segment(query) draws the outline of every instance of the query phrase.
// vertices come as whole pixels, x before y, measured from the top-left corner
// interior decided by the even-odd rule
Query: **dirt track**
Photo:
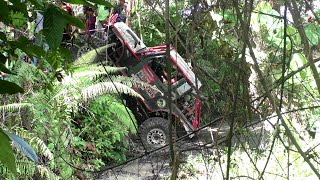
[[[142,158],[137,159],[119,167],[107,171],[97,179],[124,180],[140,180],[167,179],[171,175],[170,162],[169,148],[167,146],[166,148],[151,154],[143,156]],[[220,128],[206,128],[201,131],[197,137],[190,140],[183,140],[177,143],[177,147],[180,152],[180,159],[181,163],[187,163],[188,156],[193,156],[199,154],[204,153],[208,156],[213,155],[214,147],[218,144],[222,145],[229,130],[229,126],[225,125]],[[257,148],[262,145],[258,142],[261,142],[260,136],[255,135],[256,139],[245,139],[249,135],[244,133],[240,135],[235,136],[232,141],[233,146],[240,146],[239,139],[243,142],[249,142],[253,148]],[[143,147],[137,143],[132,143],[130,152],[128,156],[135,157],[145,154],[144,153]],[[257,126],[247,128],[247,132],[250,133],[261,134],[261,124],[255,125]]]

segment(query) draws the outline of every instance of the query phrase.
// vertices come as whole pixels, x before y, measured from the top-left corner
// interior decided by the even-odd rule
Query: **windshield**
[[[202,85],[198,78],[197,80],[197,84],[198,84],[196,87],[196,78],[194,73],[189,66],[177,52],[175,49],[171,49],[170,53],[170,57],[173,62],[177,65],[182,72],[186,78],[192,85],[194,88],[198,88],[199,89]]]
[[[118,22],[114,24],[114,26],[120,34],[125,42],[131,49],[135,54],[138,51],[146,48],[146,46],[140,39],[125,23],[121,22]]]

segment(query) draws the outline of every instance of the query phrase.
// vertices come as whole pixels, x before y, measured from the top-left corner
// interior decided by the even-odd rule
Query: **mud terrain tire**
[[[141,140],[143,144],[148,151],[156,149],[165,145],[169,143],[169,139],[168,122],[166,119],[158,117],[152,117],[143,122],[139,128],[139,132]]]

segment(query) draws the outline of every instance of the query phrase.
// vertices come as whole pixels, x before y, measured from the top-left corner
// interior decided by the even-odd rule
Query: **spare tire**
[[[153,150],[163,146],[169,143],[169,139],[168,122],[166,119],[159,117],[151,117],[143,122],[139,128],[139,132],[141,140],[143,144],[147,151]]]

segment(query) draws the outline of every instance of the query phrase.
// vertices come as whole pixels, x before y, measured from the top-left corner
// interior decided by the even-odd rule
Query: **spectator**
[[[93,34],[95,32],[95,28],[96,18],[94,15],[94,10],[92,8],[88,8],[88,16],[87,25],[86,23],[87,31],[90,33],[88,34]]]
[[[85,28],[86,28],[87,24],[88,16],[88,8],[90,7],[84,6],[82,8],[82,13],[79,13],[77,16],[85,26]],[[84,33],[84,31],[77,29],[76,31],[82,34]],[[87,30],[87,29],[84,29],[86,30]]]
[[[127,24],[128,24],[127,19],[127,8],[125,0],[119,0],[119,3],[114,7],[116,8],[112,9],[110,14],[117,14],[118,16],[116,20],[116,22],[123,22]]]
[[[83,6],[83,10],[82,8],[83,12],[83,13],[79,15],[80,20],[84,23],[82,24],[86,24],[88,17],[88,7],[87,6]]]

